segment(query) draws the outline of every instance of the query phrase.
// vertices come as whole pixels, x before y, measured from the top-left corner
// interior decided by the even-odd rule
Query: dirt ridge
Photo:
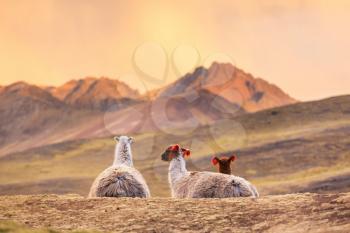
[[[37,228],[45,227],[61,231],[80,230],[96,230],[104,232],[285,232],[350,232],[350,193],[332,194],[317,194],[305,193],[303,194],[292,194],[260,197],[259,199],[243,198],[219,199],[183,199],[161,198],[140,199],[124,198],[117,199],[111,198],[87,199],[78,195],[61,195],[0,196],[0,221],[9,220]]]

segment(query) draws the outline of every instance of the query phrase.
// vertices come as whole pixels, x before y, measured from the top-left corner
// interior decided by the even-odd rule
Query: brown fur
[[[232,174],[231,167],[231,162],[235,160],[235,156],[230,156],[232,157],[225,157],[217,158],[219,157],[214,157],[212,161],[216,160],[218,162],[213,166],[217,165],[218,167],[219,172],[225,174]]]

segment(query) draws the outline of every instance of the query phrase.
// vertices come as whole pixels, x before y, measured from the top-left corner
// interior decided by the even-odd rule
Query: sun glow
[[[41,85],[58,85],[74,78],[82,78],[86,76],[107,76],[121,79],[132,73],[139,75],[135,70],[133,56],[138,47],[147,42],[156,43],[164,49],[167,59],[166,84],[187,72],[191,72],[196,64],[208,66],[212,59],[219,54],[221,58],[232,60],[238,67],[278,85],[293,97],[306,100],[348,93],[350,71],[347,67],[350,56],[350,32],[346,29],[350,21],[349,11],[350,5],[349,1],[260,1],[256,0],[240,1],[139,1],[133,0],[125,2],[107,0],[102,2],[92,1],[63,1],[45,0],[32,1],[2,0],[0,4],[0,86],[21,80]],[[133,88],[143,89],[142,82],[136,82],[132,79],[124,79]],[[148,58],[154,62],[158,59],[155,54],[150,54]],[[164,69],[163,62],[153,69],[157,71]],[[308,88],[301,88],[301,82],[305,86],[314,86],[311,93]]]

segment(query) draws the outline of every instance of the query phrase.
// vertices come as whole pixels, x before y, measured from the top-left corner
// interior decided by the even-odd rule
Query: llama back
[[[224,191],[224,196],[222,197],[227,197],[231,195],[235,196],[236,197],[257,197],[259,196],[257,192],[255,187],[248,181],[241,177],[230,175],[231,178],[232,176],[230,183],[227,184]]]
[[[108,168],[99,175],[94,182],[89,193],[89,197],[139,197],[144,198],[150,196],[149,190],[141,174],[135,169],[130,167],[120,166],[113,166]]]
[[[194,177],[197,177],[196,172],[188,172],[188,174],[184,176],[175,183],[173,187],[170,181],[170,183],[172,192],[172,197],[179,198],[185,198],[190,196],[190,191],[191,183]]]
[[[256,196],[254,192],[251,187],[252,185],[247,181],[243,178],[231,175],[227,175],[218,173],[206,172],[190,172],[188,176],[184,176],[182,179],[177,182],[174,188],[175,197],[182,198],[186,197],[191,198],[217,198],[240,197],[245,197]]]

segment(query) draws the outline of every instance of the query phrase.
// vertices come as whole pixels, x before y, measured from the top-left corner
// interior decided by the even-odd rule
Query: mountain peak
[[[14,83],[13,83],[5,87],[8,90],[18,90],[28,88],[32,88],[36,86],[32,85],[31,85],[23,81],[19,81]]]
[[[102,110],[106,110],[113,105],[119,105],[123,102],[130,102],[140,97],[138,91],[131,88],[126,84],[118,80],[110,79],[106,77],[102,77],[98,78],[94,77],[85,77],[87,78],[76,80],[72,80],[59,87],[55,88],[50,91],[55,97],[79,108],[80,107],[96,108]]]
[[[22,111],[29,113],[29,112],[37,110],[40,108],[46,108],[51,107],[56,108],[62,107],[64,104],[49,93],[41,88],[37,86],[28,84],[28,83],[21,81],[7,86],[3,87],[0,92],[0,106],[10,112],[12,108],[16,108],[18,114]]]
[[[195,69],[193,73],[189,73],[159,92],[158,97],[182,95],[188,92],[199,91],[204,89],[223,98],[232,103],[240,105],[244,109],[249,112],[252,112],[268,108],[280,106],[297,102],[275,85],[269,83],[262,79],[253,77],[252,75],[241,70],[229,63],[222,63],[214,62],[209,68],[199,67]]]
[[[2,88],[2,94],[5,95],[9,95],[26,96],[34,98],[52,98],[52,96],[44,90],[37,86],[29,84],[23,81],[19,81],[9,85]]]

